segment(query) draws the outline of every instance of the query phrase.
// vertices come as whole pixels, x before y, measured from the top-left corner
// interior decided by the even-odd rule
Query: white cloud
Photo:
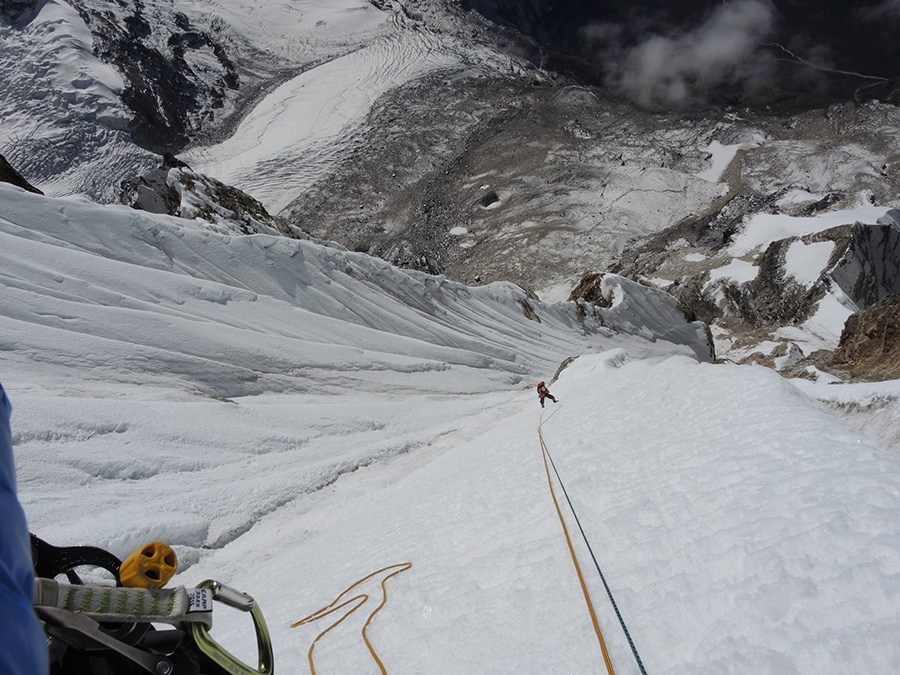
[[[694,102],[709,87],[726,84],[759,84],[767,80],[771,60],[759,51],[759,43],[771,33],[775,24],[775,9],[768,0],[735,0],[721,4],[703,24],[686,33],[667,35],[653,34],[629,49],[623,49],[608,42],[603,45],[611,75],[610,84],[644,105],[662,104],[679,105]],[[615,40],[616,31],[608,26],[595,26],[584,33],[589,37],[601,42]]]
[[[874,7],[860,10],[863,19],[870,21],[877,21],[886,19],[896,21],[900,21],[900,0],[882,0],[884,1]]]

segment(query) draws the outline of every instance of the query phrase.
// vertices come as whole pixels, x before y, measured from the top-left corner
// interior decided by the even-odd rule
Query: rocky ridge
[[[900,379],[900,295],[895,294],[886,297],[867,309],[851,316],[847,321],[837,349],[822,360],[825,367],[843,374],[851,379],[874,380]]]
[[[167,153],[161,166],[134,179],[122,181],[120,200],[133,208],[154,213],[162,213],[186,219],[205,221],[210,229],[224,233],[278,235],[293,238],[305,238],[304,234],[293,229],[283,220],[270,214],[260,202],[242,191],[210,177],[193,171],[186,164]]]
[[[0,154],[0,182],[10,183],[29,191],[38,194],[44,194],[32,185]]]

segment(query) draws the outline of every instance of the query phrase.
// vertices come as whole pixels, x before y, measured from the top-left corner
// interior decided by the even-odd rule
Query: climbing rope
[[[586,545],[599,576],[640,671],[641,675],[647,675],[645,669],[619,609],[581,524],[564,484],[542,435],[542,426],[544,421],[542,416],[538,429],[538,434],[549,485],[551,493],[583,591],[610,675],[614,675],[603,638],[588,593],[560,507],[554,491],[549,466],[552,467],[583,540]],[[547,418],[548,421],[558,410],[554,410]]]
[[[557,403],[553,409],[548,416],[547,415],[546,421],[548,421],[559,411],[560,407]],[[543,412],[542,415],[542,420],[541,425],[543,422]]]
[[[328,616],[348,607],[347,611],[316,636],[308,649],[307,656],[311,675],[316,675],[313,654],[316,645],[326,634],[339,625],[369,600],[369,595],[365,593],[359,593],[345,600],[345,596],[350,595],[353,590],[367,581],[385,572],[391,571],[381,579],[382,599],[378,606],[370,613],[361,630],[362,637],[371,655],[376,662],[382,674],[387,675],[387,670],[375,650],[367,635],[367,629],[374,618],[387,602],[388,596],[386,586],[387,580],[411,568],[412,562],[405,562],[387,566],[369,574],[355,582],[336,597],[330,604],[291,624],[292,629]]]
[[[563,517],[562,512],[553,487],[548,462],[548,452],[541,433],[540,425],[538,431],[548,483],[553,501],[564,533],[567,544],[589,612],[594,630],[599,643],[606,667],[609,675],[616,675],[612,665],[601,629],[575,552],[573,544]]]

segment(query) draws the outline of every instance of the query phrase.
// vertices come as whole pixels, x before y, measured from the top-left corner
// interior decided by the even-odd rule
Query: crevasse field
[[[0,377],[14,405],[13,428],[20,494],[32,531],[55,545],[96,544],[123,557],[145,541],[162,540],[174,546],[182,566],[173,583],[192,585],[211,577],[249,593],[259,601],[271,630],[278,674],[309,673],[309,648],[336,616],[291,629],[290,624],[329,604],[361,577],[369,604],[314,643],[316,673],[378,673],[360,632],[367,615],[384,600],[367,633],[387,673],[603,673],[603,660],[548,486],[538,427],[648,673],[892,673],[900,670],[900,468],[891,406],[851,427],[832,410],[897,396],[897,383],[846,385],[788,381],[765,368],[710,363],[703,329],[683,321],[669,296],[609,274],[603,282],[615,305],[579,320],[574,304],[542,304],[507,283],[473,289],[313,241],[217,234],[193,222],[94,204],[82,198],[50,199],[0,185]],[[640,672],[558,483],[553,481],[617,673]],[[216,613],[213,637],[252,664],[256,645],[248,617],[228,608]],[[560,404],[539,407],[533,383],[550,379],[567,357],[577,357],[550,387]],[[525,301],[541,323],[525,317]]]

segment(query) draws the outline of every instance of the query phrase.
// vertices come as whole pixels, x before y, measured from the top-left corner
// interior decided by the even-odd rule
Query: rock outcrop
[[[585,274],[577,285],[570,294],[568,298],[569,302],[583,300],[597,306],[607,308],[611,307],[612,303],[611,299],[604,293],[602,287],[603,273],[590,272]]]
[[[828,365],[836,370],[845,371],[853,378],[876,381],[900,378],[900,293],[882,299],[868,309],[853,315],[848,319],[841,336],[838,349],[833,352]]]
[[[300,234],[279,218],[271,215],[259,201],[238,189],[227,185],[213,178],[192,171],[190,167],[170,154],[166,154],[160,167],[135,179],[123,181],[121,186],[120,201],[136,209],[190,219],[204,220],[217,229],[242,234],[271,234],[297,238]]]
[[[9,163],[1,154],[0,156],[0,182],[4,182],[12,184],[34,193],[39,194],[44,194],[41,191],[33,186],[13,167]]]
[[[873,226],[857,222],[853,225],[851,239],[843,256],[829,274],[832,280],[854,301],[860,310],[865,310],[885,298],[900,292],[900,210],[892,209]]]

